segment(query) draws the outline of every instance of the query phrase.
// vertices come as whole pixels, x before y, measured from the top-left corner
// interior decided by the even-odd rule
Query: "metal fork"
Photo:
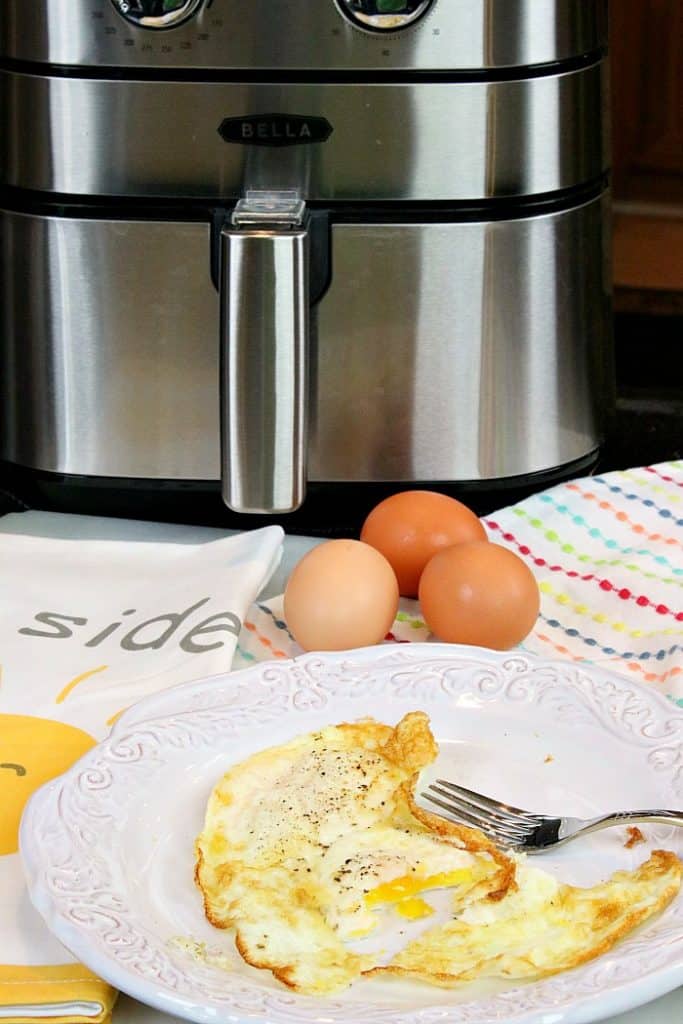
[[[495,842],[503,846],[533,853],[561,845],[583,834],[620,824],[660,822],[683,827],[683,811],[659,809],[616,812],[589,819],[569,817],[555,817],[531,812],[501,802],[439,778],[421,796],[446,811],[459,822],[478,828]]]

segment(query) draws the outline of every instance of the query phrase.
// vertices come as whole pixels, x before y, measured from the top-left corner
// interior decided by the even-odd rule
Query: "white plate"
[[[279,985],[269,973],[246,966],[235,952],[230,936],[206,923],[192,878],[194,837],[200,831],[207,796],[222,771],[251,753],[326,724],[372,716],[392,724],[410,709],[424,709],[430,716],[441,751],[436,772],[530,809],[589,816],[611,809],[683,805],[683,713],[666,700],[632,682],[596,668],[452,646],[415,644],[325,655],[311,654],[291,661],[263,663],[237,673],[177,687],[137,703],[118,722],[109,739],[90,751],[66,774],[45,786],[32,797],[22,820],[20,841],[31,897],[55,934],[81,961],[118,988],[159,1009],[199,1022],[322,1022],[333,1024],[410,1024],[509,1022],[532,1024],[581,1024],[640,1005],[683,983],[683,899],[597,960],[541,982],[481,984],[447,992],[403,979],[362,979],[335,999],[297,996]],[[575,842],[538,862],[569,883],[593,884],[620,868],[632,868],[658,846],[683,854],[683,831],[660,825],[644,828],[648,843],[626,850],[624,828],[615,828]],[[232,954],[233,966],[229,972],[200,963],[172,944],[176,937],[191,937]]]

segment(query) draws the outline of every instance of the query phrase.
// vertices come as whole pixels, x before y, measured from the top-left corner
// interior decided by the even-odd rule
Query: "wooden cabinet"
[[[617,310],[683,313],[683,0],[612,0],[610,7],[610,38],[614,221],[614,265],[615,301]]]
[[[620,200],[655,202],[665,204],[683,204],[683,3],[679,0],[612,0],[610,11],[611,21],[610,51],[611,55],[614,181],[615,197]]]

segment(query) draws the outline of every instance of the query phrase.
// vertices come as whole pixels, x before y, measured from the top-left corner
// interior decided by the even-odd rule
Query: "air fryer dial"
[[[148,29],[168,29],[181,24],[190,18],[202,5],[203,0],[110,0],[117,11],[128,21],[140,27]]]
[[[355,25],[367,31],[378,32],[397,32],[412,25],[425,14],[435,0],[336,0],[343,15]]]

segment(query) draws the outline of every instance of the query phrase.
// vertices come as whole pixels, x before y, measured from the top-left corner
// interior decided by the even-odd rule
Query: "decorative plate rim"
[[[600,958],[570,972],[573,984],[563,983],[566,973],[475,1001],[444,1004],[436,993],[432,1006],[414,1008],[332,1000],[319,1000],[261,987],[242,977],[227,998],[201,998],[178,989],[178,969],[165,952],[146,942],[144,957],[133,963],[133,954],[140,949],[142,926],[131,920],[125,901],[105,870],[86,858],[94,852],[87,822],[103,812],[102,794],[132,773],[150,771],[151,752],[204,743],[212,728],[242,728],[249,715],[293,714],[319,709],[335,699],[335,687],[351,675],[358,690],[337,692],[339,699],[371,699],[382,686],[390,688],[393,698],[433,700],[475,689],[480,700],[550,702],[563,713],[594,720],[647,752],[648,761],[683,797],[683,712],[664,696],[598,665],[546,659],[516,651],[496,652],[479,648],[428,643],[306,654],[284,661],[261,662],[246,668],[185,683],[147,697],[124,712],[108,736],[62,775],[39,789],[28,801],[20,827],[20,848],[31,899],[54,933],[85,965],[116,987],[155,1008],[205,1024],[222,1021],[314,1022],[321,1016],[347,1024],[434,1024],[447,1020],[455,1024],[483,1024],[494,1021],[535,1024],[551,1010],[555,1024],[579,1024],[640,1005],[683,984],[683,906],[667,911],[666,936],[674,955],[654,958],[649,928],[620,944],[620,957]],[[112,942],[129,943],[129,959],[112,952]],[[88,913],[109,920],[102,928],[87,923]],[[88,912],[90,891],[96,892],[100,903]],[[188,972],[201,978],[202,992],[207,992],[205,971]],[[640,973],[632,967],[640,955]]]

